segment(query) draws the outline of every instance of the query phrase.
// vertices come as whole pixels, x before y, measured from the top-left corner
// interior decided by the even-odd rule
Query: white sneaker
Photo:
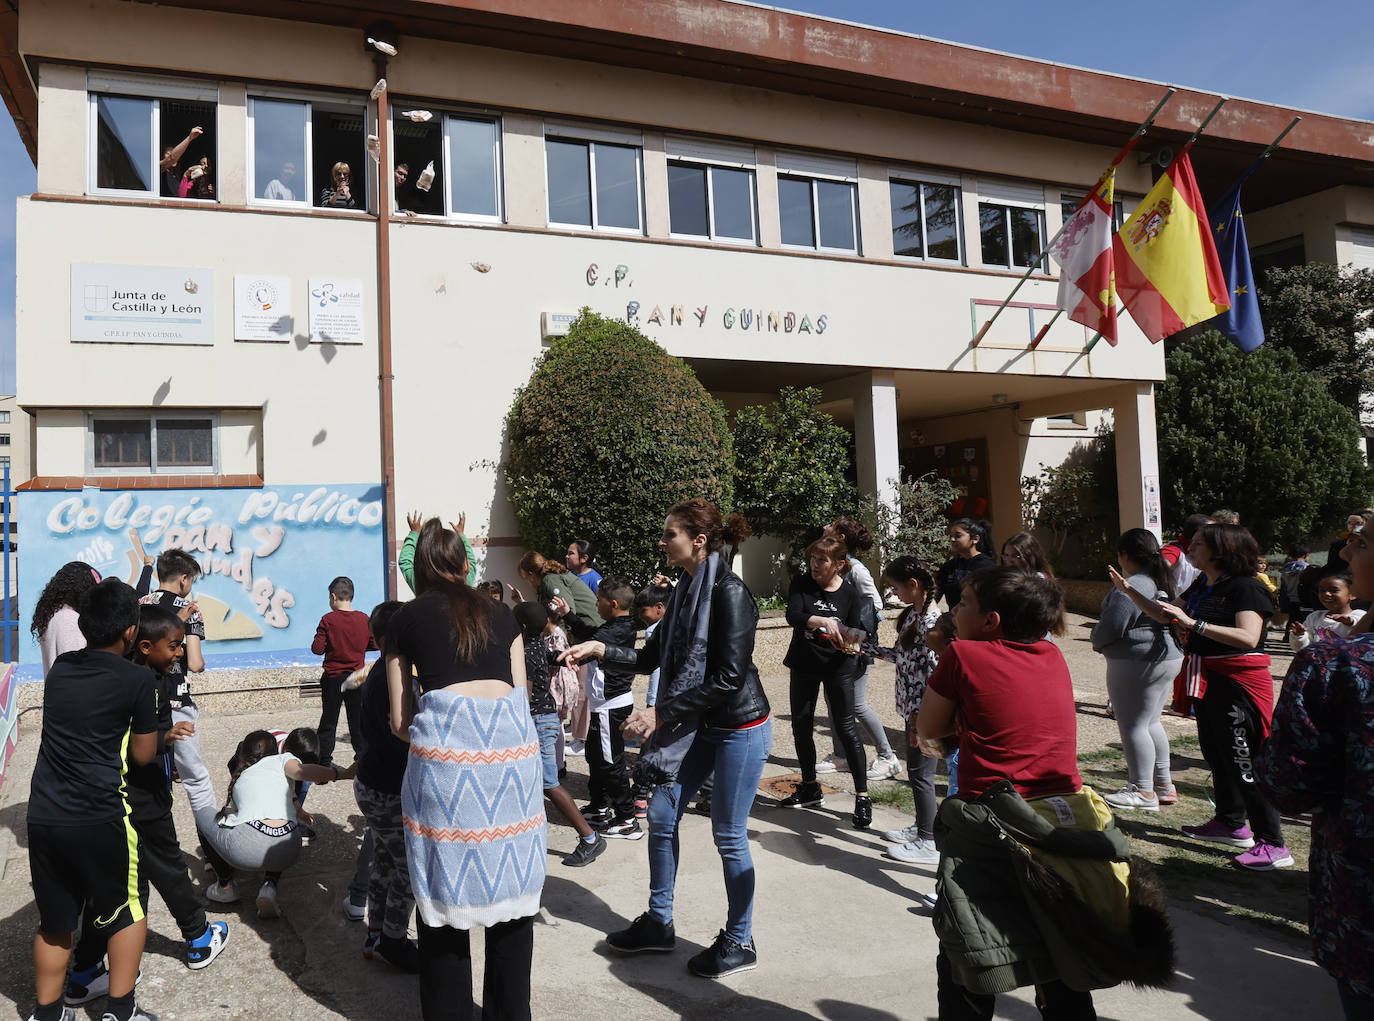
[[[914,824],[905,828],[885,831],[882,835],[884,840],[898,845],[905,844],[918,839],[919,835],[919,827]]]
[[[885,848],[884,852],[885,856],[897,861],[910,864],[924,864],[929,865],[938,864],[940,857],[933,840],[917,839],[901,845]]]
[[[1105,795],[1103,799],[1107,804],[1114,808],[1126,810],[1140,810],[1148,812],[1159,812],[1159,802],[1157,796],[1145,797],[1134,784],[1127,784],[1117,792]]]
[[[346,920],[351,921],[362,921],[366,917],[368,905],[364,904],[360,906],[354,903],[350,895],[345,897],[342,903],[342,912]]]
[[[225,904],[235,903],[241,898],[233,878],[223,883],[215,882],[205,889],[206,898],[214,903]]]
[[[897,776],[901,769],[901,762],[893,751],[885,755],[876,757],[867,772],[867,777],[871,780],[885,780]]]
[[[565,745],[565,755],[581,756],[585,755],[585,742],[575,739]]]
[[[850,772],[847,759],[842,755],[837,755],[832,753],[819,761],[816,765],[816,773]]]
[[[256,900],[256,905],[259,917],[265,919],[273,919],[280,916],[280,908],[278,903],[276,883],[264,882],[260,888]]]

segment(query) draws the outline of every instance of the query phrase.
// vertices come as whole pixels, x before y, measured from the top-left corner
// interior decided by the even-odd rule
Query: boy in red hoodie
[[[341,688],[348,676],[365,666],[365,652],[377,649],[370,632],[368,614],[352,609],[354,586],[350,578],[341,575],[331,582],[328,589],[330,610],[320,620],[311,648],[312,653],[324,656],[321,683],[322,710],[318,728],[320,765],[331,765],[340,708],[345,710],[350,742],[358,748],[360,693],[357,689],[344,693]]]

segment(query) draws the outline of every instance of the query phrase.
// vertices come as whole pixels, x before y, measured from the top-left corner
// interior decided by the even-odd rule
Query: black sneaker
[[[382,936],[373,951],[373,959],[383,960],[404,973],[415,974],[419,972],[419,952],[416,943],[406,938],[390,938]]]
[[[629,928],[608,935],[607,943],[613,950],[627,954],[646,952],[668,953],[675,949],[675,933],[673,925],[660,923],[645,913],[637,917]]]
[[[855,799],[852,821],[855,828],[861,830],[866,830],[871,826],[873,814],[871,797],[859,793]]]
[[[625,818],[618,818],[601,828],[601,834],[607,838],[638,840],[644,836],[644,832],[636,818],[632,815]]]
[[[582,815],[589,825],[598,826],[608,824],[614,820],[614,811],[608,806],[599,806],[587,805],[580,810]]]
[[[302,823],[298,825],[301,832],[301,842],[302,846],[310,846],[318,837],[317,833],[311,826]]]
[[[777,807],[788,808],[811,807],[818,807],[824,804],[823,792],[818,782],[800,782],[793,793],[777,803]]]
[[[711,816],[712,802],[710,795],[701,795],[698,799],[694,807],[695,812],[702,815]]]
[[[68,976],[65,984],[64,995],[65,1003],[71,1005],[81,1005],[101,997],[107,996],[109,991],[109,973],[102,959],[99,964],[85,972],[72,971]]]
[[[582,867],[588,865],[603,853],[607,845],[605,840],[600,834],[596,834],[594,841],[589,842],[583,839],[579,839],[575,850],[563,859],[563,865],[571,867]]]
[[[721,930],[712,945],[689,959],[688,968],[695,976],[718,979],[756,968],[758,956],[754,944],[741,945],[726,935],[725,931]]]

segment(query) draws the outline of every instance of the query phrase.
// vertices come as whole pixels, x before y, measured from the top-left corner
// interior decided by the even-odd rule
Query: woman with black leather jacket
[[[591,641],[573,647],[563,657],[574,662],[593,657],[643,673],[661,670],[657,705],[634,712],[623,728],[627,734],[646,737],[636,769],[637,786],[653,788],[648,810],[650,877],[649,908],[628,929],[608,935],[608,946],[621,953],[668,952],[674,950],[673,902],[679,852],[677,827],[692,797],[706,777],[714,771],[715,784],[711,807],[713,839],[722,859],[728,906],[727,922],[711,946],[689,959],[688,967],[695,975],[718,978],[757,967],[751,928],[755,875],[746,822],[771,746],[770,708],[752,657],[758,613],[752,594],[730,567],[721,550],[748,535],[748,525],[738,514],[725,521],[717,507],[699,498],[672,506],[666,517],[660,546],[669,564],[684,570],[660,625],[639,651]]]

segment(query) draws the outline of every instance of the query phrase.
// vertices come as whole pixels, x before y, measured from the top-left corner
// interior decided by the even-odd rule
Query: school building
[[[629,320],[691,366],[728,408],[770,400],[783,385],[821,386],[826,408],[853,431],[859,484],[880,493],[903,471],[942,470],[1001,536],[1021,525],[1020,477],[1062,459],[1108,413],[1116,430],[1122,526],[1160,526],[1153,386],[1164,377],[1164,356],[1124,316],[1115,348],[1063,317],[1032,347],[1054,310],[1054,266],[1040,266],[981,343],[971,339],[1165,89],[1160,84],[726,0],[419,0],[372,2],[49,0],[0,9],[0,92],[37,166],[37,192],[18,205],[17,403],[32,419],[32,476],[20,498],[25,529],[24,608],[59,564],[78,557],[108,574],[136,575],[133,529],[148,550],[181,544],[202,557],[212,665],[287,662],[307,647],[333,575],[352,575],[364,608],[380,598],[408,508],[467,518],[485,574],[512,580],[521,546],[500,478],[503,417],[543,347],[582,307]],[[1374,126],[1307,113],[1247,189],[1249,238],[1260,261],[1374,260]],[[1238,99],[1224,108],[1193,152],[1205,198],[1214,198],[1291,121],[1292,110]],[[1128,212],[1218,97],[1182,88],[1117,173],[1118,205]]]

